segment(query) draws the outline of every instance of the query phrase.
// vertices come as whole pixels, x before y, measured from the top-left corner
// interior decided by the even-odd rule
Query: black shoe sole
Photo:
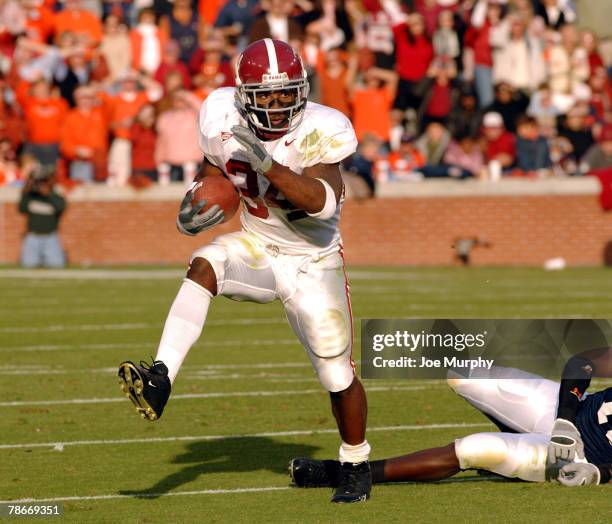
[[[289,473],[293,484],[297,487],[301,487],[302,488],[307,486],[301,486],[296,480],[294,476],[294,463],[296,459],[292,459],[289,464]]]
[[[146,400],[143,395],[144,385],[144,380],[137,368],[132,362],[126,361],[121,364],[118,372],[120,388],[126,396],[132,402],[141,418],[146,419],[150,421],[154,421],[158,419],[158,415]]]
[[[365,502],[370,498],[370,494],[365,494],[357,498],[350,500],[344,500],[340,499],[336,500],[333,497],[331,500],[332,503],[341,504],[360,503]]]

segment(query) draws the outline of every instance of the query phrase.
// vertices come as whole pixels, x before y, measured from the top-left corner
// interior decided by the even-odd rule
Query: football
[[[193,190],[193,195],[192,206],[203,200],[207,200],[207,205],[200,211],[200,215],[214,205],[219,205],[224,211],[224,222],[229,221],[235,214],[240,204],[240,198],[238,192],[230,181],[223,176],[208,176],[197,183]]]

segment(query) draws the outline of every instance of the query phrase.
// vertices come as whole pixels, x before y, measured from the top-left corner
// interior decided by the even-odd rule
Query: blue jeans
[[[33,268],[39,266],[53,268],[63,268],[66,264],[65,255],[57,233],[45,234],[40,234],[28,233],[24,239],[22,246],[21,259],[21,266],[28,268]]]
[[[41,164],[47,166],[55,166],[56,163],[59,157],[59,148],[58,144],[40,144],[26,143],[24,147],[24,152],[32,156]]]
[[[479,108],[484,109],[493,103],[494,99],[493,72],[491,67],[486,66],[476,65],[475,68],[475,86],[479,103]]]
[[[429,165],[424,166],[416,170],[421,173],[427,178],[439,178],[444,177],[465,179],[472,176],[471,173],[459,167],[446,164],[436,165],[437,166]]]
[[[76,180],[81,181],[85,183],[89,183],[94,181],[95,177],[95,173],[93,164],[89,161],[75,160],[70,163],[69,176],[71,180]]]

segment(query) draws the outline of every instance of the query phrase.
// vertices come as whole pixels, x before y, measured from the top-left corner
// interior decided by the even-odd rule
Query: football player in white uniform
[[[306,351],[322,385],[330,393],[332,410],[342,439],[340,449],[341,479],[331,501],[340,503],[364,501],[370,496],[371,476],[368,459],[370,447],[365,438],[367,407],[365,392],[354,371],[352,356],[352,319],[338,223],[343,200],[343,185],[338,163],[356,150],[357,142],[351,122],[338,111],[315,103],[307,103],[308,83],[301,59],[293,48],[281,41],[265,39],[254,42],[240,55],[236,67],[236,88],[222,88],[213,92],[202,105],[199,120],[199,141],[205,157],[202,171],[196,181],[208,176],[226,176],[240,192],[242,201],[242,231],[219,236],[211,244],[194,251],[187,275],[169,312],[155,360],[152,365],[123,362],[119,370],[120,384],[141,414],[152,421],[160,417],[178,371],[190,348],[200,336],[211,299],[218,295],[261,303],[281,299],[290,324]],[[187,235],[194,235],[223,221],[223,210],[216,205],[200,215],[206,201],[192,205],[193,195],[189,191],[182,203],[177,222],[178,230]]]
[[[452,389],[496,424],[502,432],[478,433],[458,439],[446,446],[418,451],[407,455],[371,463],[373,482],[430,481],[445,479],[465,469],[485,470],[505,477],[535,482],[555,481],[567,487],[610,483],[612,474],[612,387],[586,395],[592,377],[612,378],[612,347],[584,352],[570,358],[565,366],[561,383],[556,382],[513,368],[494,367],[489,371],[479,373],[479,378],[464,378],[451,371],[447,380]],[[332,460],[322,461],[297,457],[290,462],[290,473],[295,484],[301,487],[333,487],[338,483],[339,462]]]

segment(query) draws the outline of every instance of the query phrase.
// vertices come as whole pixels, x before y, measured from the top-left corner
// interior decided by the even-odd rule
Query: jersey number
[[[229,175],[245,177],[245,182],[241,184],[238,188],[247,206],[247,211],[252,215],[262,219],[268,218],[269,214],[268,207],[279,208],[285,210],[295,210],[296,208],[287,200],[281,196],[279,191],[275,187],[270,184],[264,195],[260,195],[257,173],[252,169],[250,163],[240,160],[230,159],[226,164],[226,170]],[[305,217],[305,212],[297,210],[288,214],[287,217],[290,221]]]
[[[612,415],[612,402],[604,402],[598,411],[597,414],[599,424],[610,424],[609,419]],[[612,429],[605,434],[612,445]]]

